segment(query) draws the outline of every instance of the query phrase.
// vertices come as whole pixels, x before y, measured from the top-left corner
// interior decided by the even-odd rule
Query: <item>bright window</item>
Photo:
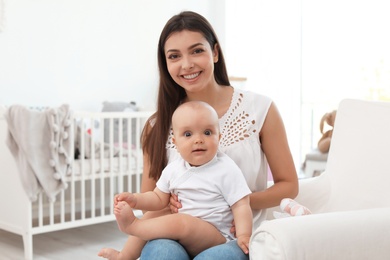
[[[323,114],[337,108],[340,101],[345,98],[373,99],[378,100],[390,100],[390,36],[390,15],[388,15],[388,0],[360,0],[356,1],[340,0],[308,0],[250,1],[226,0],[226,43],[225,54],[229,68],[229,75],[247,77],[246,88],[269,96],[275,100],[284,119],[291,149],[298,169],[308,151],[316,147],[321,134],[319,128],[320,120]]]
[[[390,27],[390,17],[388,13],[388,0],[366,0],[362,1],[332,0],[328,1],[310,0],[302,0],[302,7],[302,130],[302,154],[316,146],[321,135],[319,131],[319,123],[323,114],[337,108],[339,102],[345,98],[371,99],[378,100],[390,100],[390,38],[388,34]],[[314,129],[309,129],[311,124]]]

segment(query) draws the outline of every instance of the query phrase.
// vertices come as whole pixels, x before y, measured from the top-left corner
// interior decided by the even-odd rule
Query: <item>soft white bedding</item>
[[[135,156],[130,155],[130,156],[115,157],[107,158],[99,159],[101,158],[95,159],[87,159],[81,160],[79,159],[74,161],[72,168],[72,174],[65,177],[69,180],[73,174],[74,178],[75,177],[83,175],[86,177],[93,174],[99,174],[104,173],[102,174],[108,175],[111,173],[124,173],[124,170],[128,174],[136,174],[137,169],[141,169],[142,165],[137,161]]]

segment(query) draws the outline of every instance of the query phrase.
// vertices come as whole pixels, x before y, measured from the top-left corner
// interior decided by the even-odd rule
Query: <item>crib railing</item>
[[[7,189],[8,197],[23,196],[20,200],[18,208],[22,208],[23,212],[15,212],[15,216],[10,215],[0,218],[0,228],[23,236],[25,259],[33,259],[33,235],[54,231],[106,222],[115,220],[113,213],[113,201],[115,194],[125,191],[136,192],[140,191],[141,176],[143,168],[141,143],[140,138],[144,124],[152,113],[148,112],[110,112],[94,113],[75,111],[72,125],[74,130],[71,137],[74,141],[71,148],[73,161],[72,166],[73,171],[65,177],[68,188],[59,192],[55,201],[50,201],[43,192],[38,195],[38,199],[33,202],[27,199],[27,195],[20,191],[21,184],[18,189]],[[14,172],[6,172],[14,177],[20,178],[15,166],[5,168]],[[5,185],[6,177],[2,176],[0,180],[3,184],[0,188]],[[141,211],[136,211],[136,215],[141,215]],[[9,205],[5,201],[0,205]],[[10,183],[17,181],[13,178]],[[6,152],[2,146],[2,153]],[[12,158],[8,152],[7,157]],[[12,194],[13,190],[17,194]]]
[[[39,227],[44,232],[56,230],[62,225],[66,228],[69,224],[76,226],[89,222],[94,223],[113,220],[113,201],[115,194],[125,191],[139,192],[142,169],[142,152],[140,140],[141,131],[146,120],[151,114],[150,112],[106,112],[100,113],[76,112],[74,116],[74,127],[78,128],[73,137],[79,139],[72,143],[79,143],[79,154],[73,162],[72,168],[78,171],[67,176],[68,189],[61,191],[55,202],[50,202],[42,192],[39,196],[37,202],[33,203],[32,212],[33,227]],[[76,151],[75,146],[71,151]],[[73,153],[72,157],[77,156]]]

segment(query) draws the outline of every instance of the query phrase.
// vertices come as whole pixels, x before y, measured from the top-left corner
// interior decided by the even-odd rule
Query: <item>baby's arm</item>
[[[130,206],[132,208],[149,211],[153,211],[160,210],[164,208],[168,205],[170,197],[170,193],[165,193],[157,188],[153,189],[155,190],[142,193],[131,193],[127,192],[121,193],[115,196],[114,204],[116,205],[118,202],[123,201],[127,202]]]
[[[249,254],[249,243],[252,232],[252,213],[249,202],[249,196],[245,196],[234,204],[231,208],[232,210],[235,223],[237,243],[244,253]]]

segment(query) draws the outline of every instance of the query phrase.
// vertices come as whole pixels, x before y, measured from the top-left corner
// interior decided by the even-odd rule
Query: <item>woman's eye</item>
[[[191,133],[189,132],[185,132],[184,135],[186,137],[190,137],[191,135]]]
[[[209,130],[207,130],[203,133],[206,135],[211,135],[211,131]]]
[[[204,52],[204,50],[202,49],[195,49],[194,52],[196,54]]]
[[[174,60],[172,59],[176,59],[180,56],[177,54],[171,54],[167,56],[167,59]]]

